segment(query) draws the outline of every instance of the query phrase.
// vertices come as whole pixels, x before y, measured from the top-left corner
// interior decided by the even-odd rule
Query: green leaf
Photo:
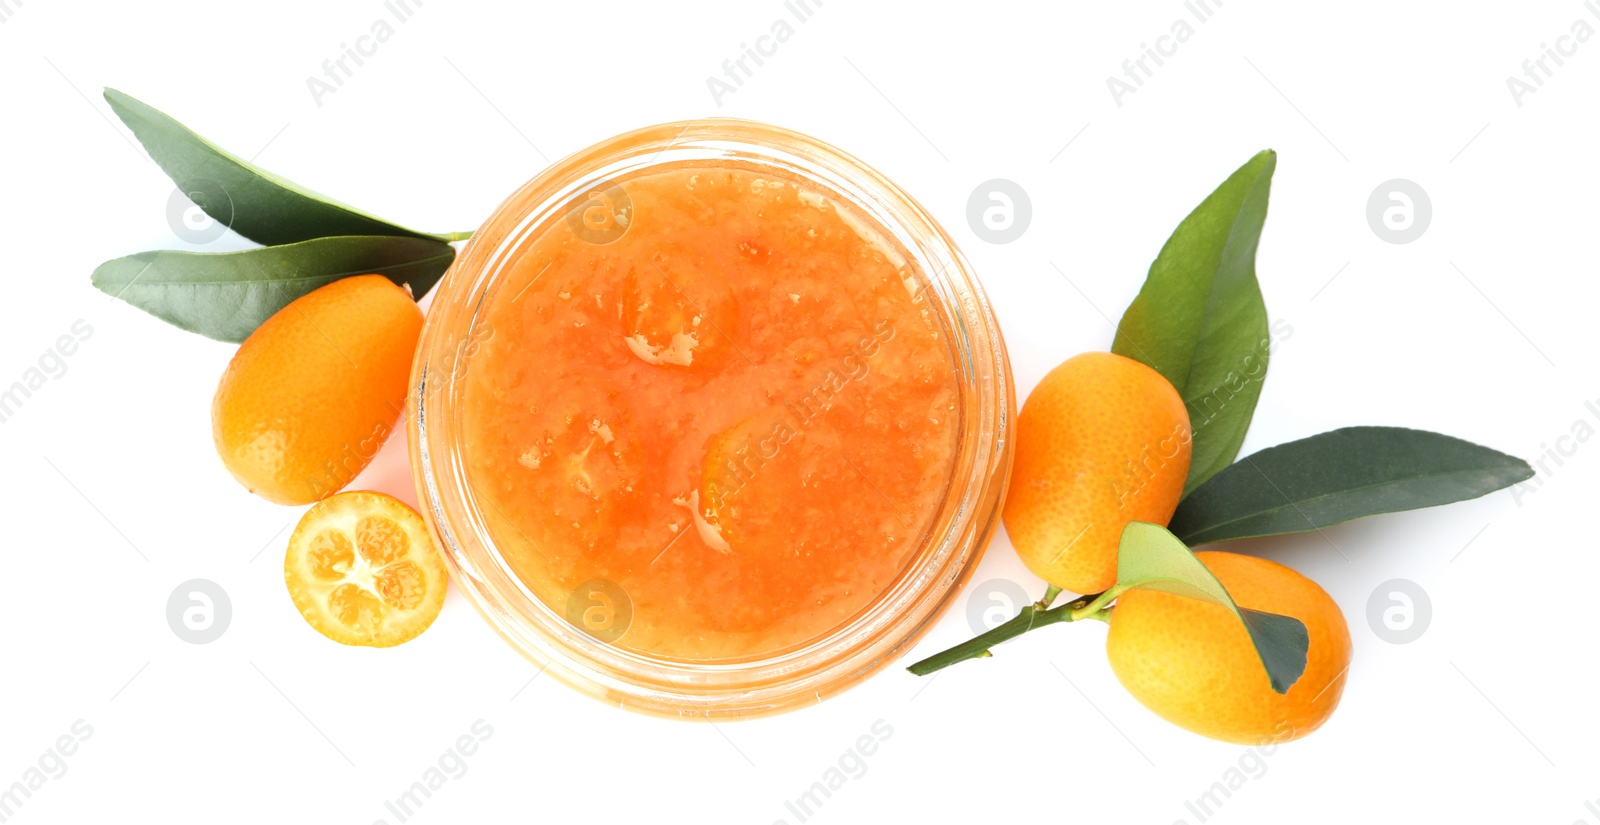
[[[246,237],[264,245],[292,243],[317,238],[347,235],[376,235],[445,239],[397,226],[289,182],[218,148],[167,115],[126,94],[107,88],[103,95],[120,119],[127,125],[159,166],[186,193],[206,193],[195,202],[211,217]]]
[[[1265,378],[1268,356],[1268,319],[1255,274],[1255,255],[1266,215],[1276,153],[1266,149],[1237,170],[1180,223],[1154,261],[1141,291],[1120,320],[1112,351],[1145,363],[1159,372],[1173,384],[1188,407],[1194,438],[1185,494],[1233,462],[1245,437]]]
[[[1309,636],[1305,625],[1296,618],[1237,607],[1224,587],[1182,541],[1159,525],[1131,521],[1124,530],[1119,547],[1117,588],[1157,590],[1213,603],[1224,607],[1240,619],[1254,644],[1274,691],[1284,695],[1306,670]]]
[[[299,296],[344,277],[377,273],[408,287],[418,299],[436,283],[454,259],[454,249],[442,241],[384,236],[342,236],[316,239],[292,244],[222,253],[201,253],[163,250],[140,253],[104,263],[91,276],[95,287],[188,331],[222,341],[240,343],[264,321]]]
[[[1523,460],[1448,435],[1404,428],[1363,426],[1340,429],[1266,449],[1218,473],[1181,502],[1169,526],[1183,541],[1194,544],[1312,530],[1368,515],[1416,509],[1478,497],[1533,477],[1533,469]]]

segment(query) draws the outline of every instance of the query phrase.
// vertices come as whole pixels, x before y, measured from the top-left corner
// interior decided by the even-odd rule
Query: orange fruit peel
[[[1133,520],[1166,525],[1179,504],[1193,449],[1189,417],[1180,395],[1160,373],[1139,362],[1113,353],[1091,352],[1074,356],[1053,369],[1029,395],[1018,417],[1015,460],[1002,518],[1014,547],[1031,572],[1053,585],[1074,593],[1089,594],[1104,591],[1116,582],[1118,548],[1124,528]]]
[[[367,466],[394,429],[405,404],[411,366],[424,316],[407,290],[376,274],[342,278],[296,299],[257,328],[238,349],[219,382],[212,409],[213,438],[222,463],[245,488],[277,504],[307,505],[343,489]]]
[[[1201,551],[1194,555],[1217,577],[1239,607],[1293,617],[1305,624],[1309,638],[1306,670],[1285,694],[1274,693],[1246,627],[1223,606],[1177,594],[1139,588],[1120,595],[1112,612],[1106,645],[1109,662],[1119,681],[1139,702],[1163,718],[1186,729],[1214,739],[1252,746],[1285,742],[1312,733],[1330,717],[1340,701],[1353,649],[1346,621],[1337,603],[1316,583],[1288,567],[1257,557],[1218,551]]]

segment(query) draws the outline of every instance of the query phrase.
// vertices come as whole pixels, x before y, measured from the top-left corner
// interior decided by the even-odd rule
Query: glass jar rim
[[[555,163],[509,196],[468,242],[436,289],[413,367],[408,429],[419,502],[458,588],[509,644],[574,688],[628,709],[683,718],[737,718],[764,715],[808,704],[849,687],[897,659],[936,622],[967,580],[996,528],[1010,469],[1016,403],[1005,346],[987,297],[952,239],[917,202],[874,169],[836,148],[798,132],[749,120],[714,118],[661,124],[614,136]],[[474,327],[492,285],[522,246],[569,210],[575,198],[628,174],[678,163],[715,161],[765,164],[813,182],[873,217],[903,249],[945,326],[955,362],[963,424],[946,499],[924,537],[918,554],[897,579],[853,618],[803,645],[774,655],[735,661],[695,662],[655,658],[606,642],[573,625],[528,589],[498,553],[466,475],[454,410],[460,384],[470,364]]]

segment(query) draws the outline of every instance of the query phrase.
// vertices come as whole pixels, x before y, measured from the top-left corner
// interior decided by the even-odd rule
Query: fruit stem
[[[1048,609],[1063,590],[1055,585],[1049,585],[1045,593],[1041,598],[1034,606],[1041,611]]]
[[[1047,625],[1090,618],[1105,620],[1101,614],[1108,612],[1106,605],[1122,592],[1118,587],[1099,594],[1081,596],[1072,601],[1057,607],[1045,609],[1036,604],[1026,606],[1016,617],[978,636],[911,665],[908,670],[915,675],[924,676],[963,661],[991,656],[991,648],[1022,634]],[[1046,599],[1053,599],[1060,589],[1052,586],[1046,594]]]
[[[1111,620],[1112,607],[1105,607],[1085,615],[1081,618],[1096,620],[1109,624]]]

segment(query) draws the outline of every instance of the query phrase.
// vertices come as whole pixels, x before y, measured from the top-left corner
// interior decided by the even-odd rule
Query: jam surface
[[[732,163],[658,168],[604,187],[519,247],[482,308],[471,339],[462,402],[467,479],[501,554],[527,587],[559,613],[603,640],[650,655],[697,661],[763,657],[804,643],[846,622],[883,592],[917,554],[946,496],[960,433],[959,387],[940,312],[922,292],[927,282],[874,221],[814,183]]]

